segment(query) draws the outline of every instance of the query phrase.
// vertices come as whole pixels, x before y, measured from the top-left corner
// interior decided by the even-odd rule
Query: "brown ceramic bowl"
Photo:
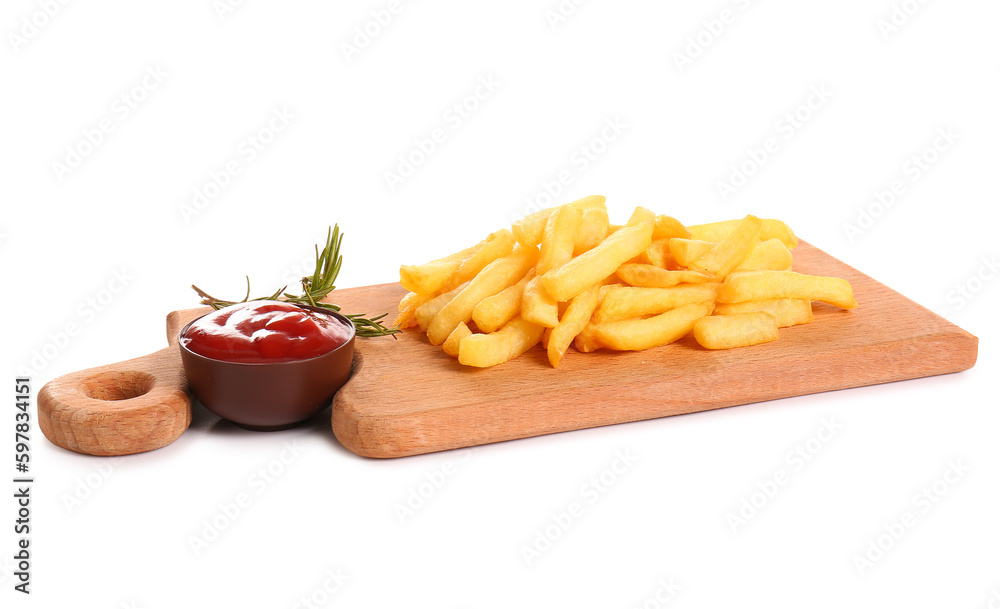
[[[275,363],[252,363],[230,362],[206,357],[192,351],[179,341],[183,365],[189,386],[194,394],[209,411],[244,428],[261,431],[281,430],[295,426],[318,412],[330,404],[334,395],[351,377],[355,335],[353,323],[340,314],[319,307],[301,306],[305,309],[334,317],[351,328],[351,335],[348,341],[326,353],[309,359]],[[184,335],[194,320],[181,329],[180,336]]]

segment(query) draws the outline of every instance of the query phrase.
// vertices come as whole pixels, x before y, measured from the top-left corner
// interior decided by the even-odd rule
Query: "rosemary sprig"
[[[191,286],[201,298],[200,303],[211,307],[217,310],[241,302],[252,300],[270,300],[290,302],[303,305],[309,305],[338,312],[342,310],[338,305],[320,302],[335,289],[335,282],[342,264],[340,249],[343,239],[343,235],[336,224],[328,232],[327,241],[322,251],[316,246],[316,263],[313,275],[301,278],[302,295],[288,294],[286,285],[269,296],[250,299],[250,280],[247,276],[247,294],[242,301],[229,301],[216,298],[194,285]],[[357,335],[362,337],[393,336],[401,331],[397,328],[386,327],[380,322],[388,313],[369,318],[364,314],[349,314],[341,313],[355,325]]]

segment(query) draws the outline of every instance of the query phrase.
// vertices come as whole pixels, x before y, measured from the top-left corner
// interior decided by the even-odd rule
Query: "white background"
[[[1,15],[0,255],[5,296],[2,358],[9,384],[19,366],[35,366],[34,390],[58,375],[161,349],[165,313],[197,304],[191,282],[223,295],[241,296],[247,273],[261,294],[295,278],[330,223],[346,232],[341,288],[396,280],[399,267],[456,251],[525,213],[549,185],[557,202],[603,193],[619,222],[638,204],[695,223],[754,214],[785,219],[799,235],[980,337],[979,365],[962,374],[905,382],[391,461],[364,460],[339,447],[325,424],[272,434],[241,432],[198,410],[192,430],[167,448],[114,461],[64,452],[34,432],[33,603],[13,591],[13,489],[2,490],[0,596],[4,606],[148,607],[213,606],[291,607],[313,594],[316,606],[370,607],[657,606],[657,590],[673,605],[997,607],[1000,587],[1000,418],[996,395],[998,280],[985,261],[997,258],[1000,7],[991,2],[705,2],[586,2],[553,26],[557,2],[405,2],[357,54],[344,48],[387,2],[247,2],[224,14],[209,0],[164,3],[70,2],[48,19],[34,0],[8,0]],[[576,500],[584,513],[530,566],[521,549]],[[735,533],[727,517],[780,469],[791,479]],[[854,559],[906,511],[917,520],[871,568],[859,569]],[[385,175],[438,127],[446,137],[403,183],[390,190]],[[242,491],[252,501],[200,556],[189,544]],[[831,418],[843,428],[800,471],[785,458]],[[912,497],[941,477],[954,459],[972,468],[924,513]],[[724,198],[718,185],[772,137],[777,148],[744,184]],[[251,160],[237,149],[283,108],[295,117]],[[443,467],[455,472],[403,523],[394,508]],[[845,227],[898,179],[906,191],[851,239]],[[193,217],[181,212],[230,160],[242,171]],[[617,450],[637,458],[594,504],[582,488],[615,462]],[[262,489],[254,473],[280,457],[287,442],[297,442],[302,452]],[[934,143],[939,128],[958,135],[916,178],[909,163]],[[111,286],[117,271],[130,279],[99,312],[87,301]],[[12,457],[13,409],[7,405],[0,455]],[[84,134],[106,119],[112,128],[91,151]],[[613,141],[596,141],[608,119],[625,125]],[[322,585],[337,569],[350,579],[329,596]],[[89,153],[67,173],[67,146]],[[460,121],[448,109],[464,102],[477,108]],[[789,134],[787,112],[808,118]],[[583,168],[580,146],[601,150]],[[81,329],[54,347],[69,322]],[[474,100],[480,78],[497,83]],[[821,88],[830,98],[800,109]]]

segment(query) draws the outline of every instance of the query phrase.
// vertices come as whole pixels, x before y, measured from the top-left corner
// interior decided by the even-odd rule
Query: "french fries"
[[[400,268],[400,283],[406,289],[417,294],[433,294],[439,291],[464,261],[485,245],[486,240],[479,244],[443,258],[421,265],[405,265]]]
[[[597,246],[557,268],[550,270],[542,276],[542,283],[547,291],[556,301],[564,302],[569,300],[615,273],[619,266],[639,254],[650,245],[653,228],[653,220],[652,213],[647,211],[635,219],[635,224],[630,224],[614,232]]]
[[[713,276],[716,280],[721,281],[747,258],[760,240],[761,228],[761,222],[757,217],[749,215],[734,227],[732,231],[719,243],[710,250],[692,262],[689,266],[693,270]]]
[[[499,331],[489,334],[472,334],[461,339],[458,357],[460,364],[477,367],[488,367],[500,364],[516,357],[538,344],[541,340],[544,328],[517,317],[509,322]]]
[[[714,242],[721,242],[736,226],[741,220],[727,220],[712,223],[689,226],[687,228],[691,234],[693,239]],[[788,249],[794,249],[798,243],[796,236],[783,221],[771,219],[761,219],[762,227],[761,240],[777,238],[783,242]]]
[[[409,291],[400,301],[396,324],[400,329],[418,325],[430,341],[465,366],[490,367],[509,361],[541,343],[552,367],[559,367],[572,344],[580,354],[603,350],[644,350],[674,342],[690,333],[705,350],[729,349],[777,340],[779,329],[812,322],[814,300],[849,310],[858,306],[850,283],[840,278],[808,275],[791,271],[797,238],[784,222],[749,215],[741,219],[686,226],[676,219],[637,206],[625,225],[610,224],[604,196],[591,196],[529,215],[506,229],[494,232],[477,245],[428,263],[400,267],[400,284]]]
[[[546,292],[540,281],[540,277],[536,276],[526,284],[522,298],[521,309],[521,318],[546,328],[553,328],[559,324],[559,318],[558,303]]]
[[[490,235],[473,254],[467,257],[444,284],[444,289],[447,290],[471,280],[475,276],[490,263],[497,259],[509,255],[512,251],[515,243],[512,233],[508,230],[504,229]]]
[[[788,327],[800,324],[810,323],[813,319],[811,300],[794,298],[776,298],[761,300],[753,300],[729,304],[717,303],[714,315],[728,315],[760,311],[771,314],[776,320],[779,328]]]
[[[720,283],[707,283],[663,288],[648,288],[625,286],[612,287],[607,291],[594,315],[594,322],[604,323],[659,314],[688,304],[702,302],[715,302]]]
[[[657,241],[662,240],[667,240],[671,238],[688,238],[692,235],[686,227],[673,217],[662,215],[656,215],[654,225],[653,240]]]
[[[689,303],[655,316],[644,319],[634,319],[598,324],[593,330],[596,340],[609,348],[617,350],[641,350],[672,343],[690,332],[697,320],[710,315],[714,307],[714,303],[707,301],[699,303]]]
[[[606,238],[609,230],[609,218],[606,209],[594,207],[585,209],[581,213],[581,219],[574,245],[573,256],[577,256],[595,247]]]
[[[693,239],[677,238],[672,238],[668,240],[668,246],[678,265],[685,267],[689,267],[696,260],[704,255],[718,244],[717,243]]]
[[[667,270],[677,270],[679,266],[676,259],[671,252],[669,248],[670,239],[654,240],[646,249],[641,256],[643,263],[647,263]]]
[[[737,303],[746,301],[776,298],[798,298],[819,301],[845,309],[852,309],[858,307],[850,283],[840,278],[813,276],[787,271],[777,271],[761,270],[759,271],[742,271],[727,277],[720,290],[718,300],[723,303]]]
[[[456,358],[459,356],[461,340],[471,335],[472,333],[468,326],[463,322],[455,328],[442,345],[444,351],[449,355]]]
[[[575,242],[582,216],[581,211],[570,204],[557,209],[548,218],[540,247],[540,254],[536,269],[537,275],[543,275],[550,270],[566,263],[573,257]]]
[[[759,344],[772,341],[778,339],[778,325],[775,317],[765,312],[758,311],[718,316],[704,317],[696,321],[693,325],[693,333],[696,340],[700,345],[708,349],[726,349]]]
[[[639,287],[657,287],[664,288],[674,286],[681,283],[702,283],[714,280],[713,276],[698,271],[686,270],[668,270],[649,264],[626,263],[620,266],[616,273],[620,279],[629,285]]]
[[[502,290],[498,293],[483,300],[476,306],[473,312],[473,321],[481,332],[489,333],[497,330],[520,313],[523,293],[526,285],[535,275],[533,268],[517,283]]]
[[[518,243],[525,247],[534,247],[541,243],[548,218],[557,208],[548,208],[530,215],[512,225],[512,232]],[[581,211],[590,208],[598,208],[606,210],[605,202],[606,198],[602,196],[589,196],[567,204]]]
[[[445,305],[453,299],[460,291],[466,287],[467,282],[447,292],[438,295],[422,305],[416,308],[415,315],[416,321],[420,328],[426,332],[431,321]]]
[[[440,345],[460,323],[470,321],[475,307],[484,299],[519,281],[537,261],[538,249],[517,247],[511,255],[494,261],[488,265],[457,294],[441,308],[428,325],[427,330],[428,338],[433,345]]]
[[[553,328],[546,345],[548,359],[553,367],[557,367],[569,346],[588,324],[594,311],[599,303],[600,286],[595,285],[572,299],[557,326]]]
[[[747,258],[735,270],[773,270],[782,271],[791,269],[793,258],[791,253],[780,239],[768,239],[757,244]]]
[[[408,292],[401,301],[398,307],[398,313],[394,321],[394,326],[403,329],[413,326],[416,322],[415,314],[418,307],[434,298],[433,293],[427,293],[423,294],[412,292]]]

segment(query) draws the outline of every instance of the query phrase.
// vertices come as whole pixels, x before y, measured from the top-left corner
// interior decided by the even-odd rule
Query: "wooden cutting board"
[[[502,366],[486,369],[463,368],[415,328],[393,338],[358,339],[354,376],[334,397],[331,426],[340,443],[359,455],[384,458],[405,456],[802,395],[962,371],[976,364],[979,339],[880,283],[802,241],[795,252],[794,271],[842,277],[852,282],[859,308],[848,312],[815,302],[814,323],[781,329],[777,342],[725,351],[704,350],[689,336],[672,345],[641,352],[600,352],[582,355],[571,348],[558,369],[551,368],[541,346]],[[108,402],[111,412],[74,420],[71,404],[55,403],[56,393],[39,394],[39,413],[45,435],[61,446],[93,454],[125,454],[153,449],[177,438],[186,426],[176,405],[161,406],[160,435],[143,399],[157,391],[173,401],[177,396],[179,360],[176,344],[157,353],[155,377],[173,375],[171,383],[134,398]],[[394,313],[404,290],[397,283],[334,291],[333,300],[351,313]],[[132,395],[114,387],[114,378],[123,378],[121,366],[143,367],[142,359],[98,369],[106,384],[99,390],[108,395]],[[208,310],[204,308],[173,312],[168,318],[168,337],[173,338],[185,323]],[[121,413],[131,403],[146,410],[132,422]],[[95,378],[94,370],[69,375],[69,384]],[[98,445],[77,442],[96,435],[104,437]],[[113,430],[118,436],[92,429],[97,423]],[[128,435],[135,425],[143,425],[142,433]],[[122,434],[131,441],[112,446]],[[144,445],[143,439],[153,437],[158,440]]]

